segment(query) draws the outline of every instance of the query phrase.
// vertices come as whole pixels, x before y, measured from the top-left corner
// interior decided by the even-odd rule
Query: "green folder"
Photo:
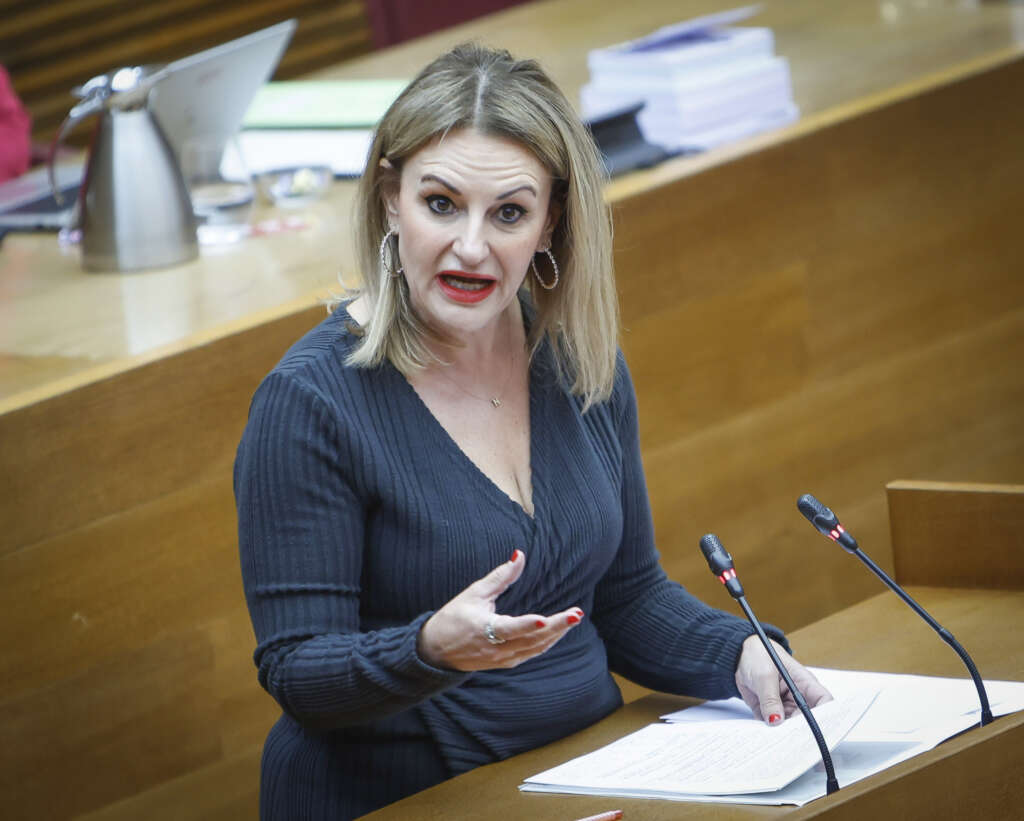
[[[375,126],[409,81],[401,79],[372,79],[368,80],[300,81],[269,82],[258,91],[243,120],[242,129],[321,128],[366,128]]]

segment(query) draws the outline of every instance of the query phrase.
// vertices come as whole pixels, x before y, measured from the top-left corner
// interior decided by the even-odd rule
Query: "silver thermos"
[[[51,186],[55,152],[66,134],[82,120],[96,113],[99,117],[79,192],[77,224],[81,231],[82,267],[92,271],[131,271],[172,266],[198,257],[196,222],[188,190],[179,167],[175,153],[147,105],[149,92],[162,77],[161,73],[134,66],[94,78],[75,91],[82,100],[73,107],[58,132],[50,151]]]

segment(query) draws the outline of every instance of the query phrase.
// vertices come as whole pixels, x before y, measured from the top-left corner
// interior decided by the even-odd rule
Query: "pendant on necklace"
[[[501,400],[497,397],[492,397],[490,401],[494,408],[500,408],[501,404]]]

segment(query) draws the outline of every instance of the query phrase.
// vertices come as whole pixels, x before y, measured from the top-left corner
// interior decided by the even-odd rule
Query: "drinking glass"
[[[236,242],[248,235],[254,196],[253,183],[236,136],[204,135],[189,138],[183,143],[181,160],[183,176],[188,187],[197,223],[198,239],[203,246]]]

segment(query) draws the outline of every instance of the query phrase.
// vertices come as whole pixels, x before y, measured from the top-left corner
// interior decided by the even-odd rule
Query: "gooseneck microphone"
[[[743,588],[737,576],[731,556],[724,548],[715,534],[705,534],[700,541],[700,547],[712,572],[723,584],[732,597],[737,600],[793,696],[810,729],[819,748],[826,775],[826,789],[828,795],[839,790],[831,756],[820,728],[803,697],[764,631],[745,598]]]
[[[855,539],[845,530],[832,510],[825,506],[811,494],[804,494],[797,501],[798,509],[818,531],[857,557],[877,576],[927,623],[935,630],[938,634],[960,657],[966,666],[975,684],[981,705],[981,726],[991,723],[993,718],[984,684],[972,659],[950,632],[944,628],[895,581],[860,549]]]

